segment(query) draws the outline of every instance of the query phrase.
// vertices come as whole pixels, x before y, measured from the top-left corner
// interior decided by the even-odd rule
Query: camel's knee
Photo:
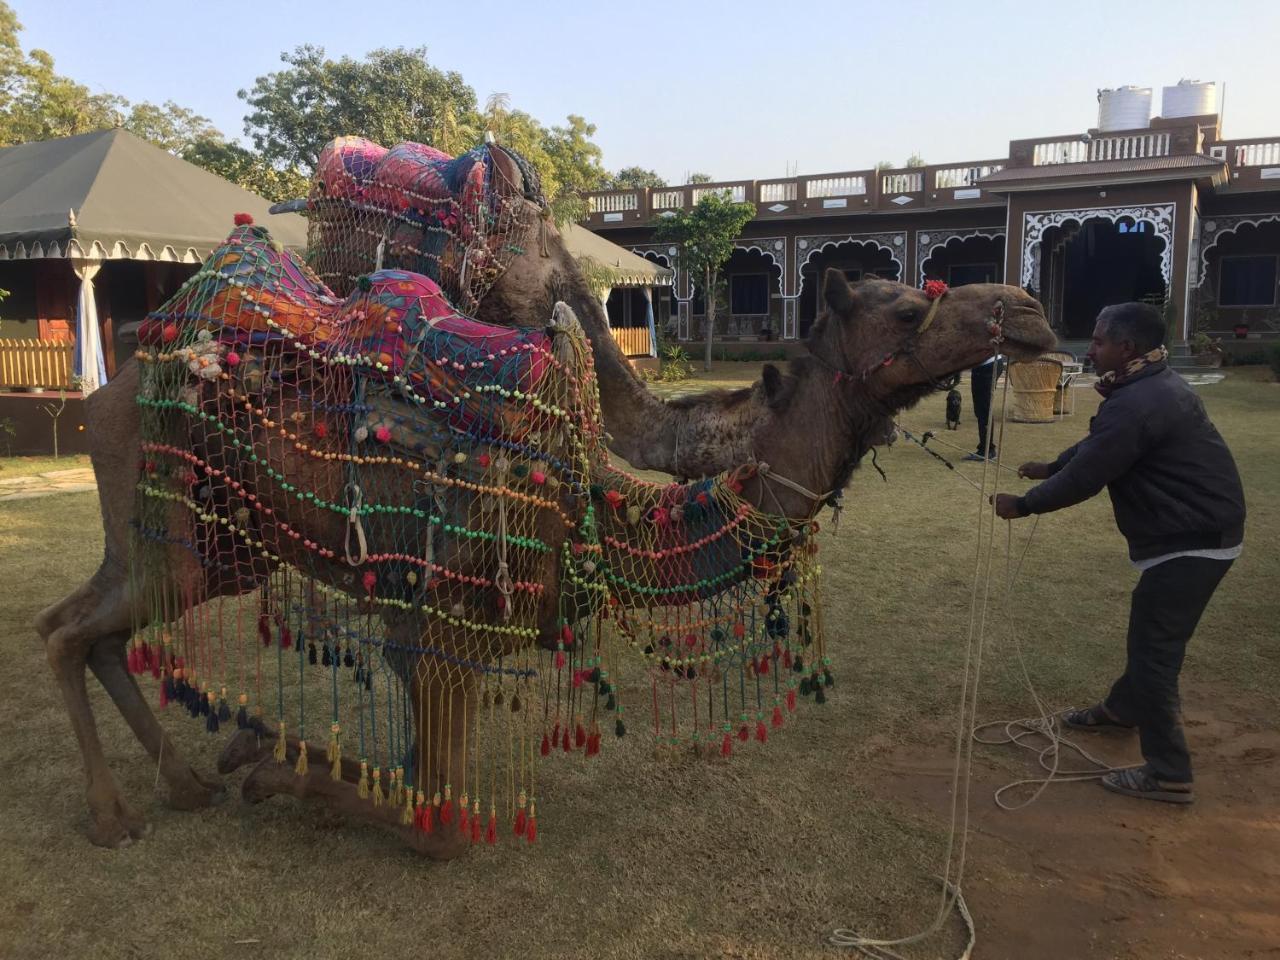
[[[45,638],[47,660],[52,671],[59,677],[74,669],[84,670],[92,647],[92,639],[82,631],[76,629],[74,624],[68,625],[64,624],[52,630]]]

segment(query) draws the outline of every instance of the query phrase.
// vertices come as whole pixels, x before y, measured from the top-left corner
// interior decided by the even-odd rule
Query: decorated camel
[[[1017,289],[993,284],[924,292],[880,280],[850,286],[837,271],[824,277],[823,310],[801,357],[747,389],[677,405],[657,403],[629,371],[583,278],[539,209],[536,187],[516,158],[494,147],[456,159],[411,152],[415,190],[407,206],[381,156],[339,141],[334,173],[312,199],[314,272],[253,224],[243,222],[183,290],[143,325],[138,359],[88,401],[88,416],[106,536],[105,558],[91,580],[36,620],[85,761],[92,842],[118,847],[146,831],[107,767],[88,700],[84,667],[93,670],[166,780],[172,806],[194,810],[220,797],[219,783],[192,770],[158,722],[137,678],[152,675],[162,704],[192,713],[212,733],[235,722],[219,770],[253,764],[242,790],[251,801],[282,793],[318,798],[353,816],[382,824],[431,857],[454,857],[473,842],[536,838],[540,766],[557,754],[595,755],[605,734],[626,735],[618,651],[631,646],[645,666],[652,728],[661,746],[727,754],[786,725],[801,698],[822,702],[833,680],[822,634],[813,521],[896,413],[992,352],[1034,356],[1054,343],[1038,303]],[[632,463],[703,479],[662,485],[633,478],[609,462],[608,444]]]

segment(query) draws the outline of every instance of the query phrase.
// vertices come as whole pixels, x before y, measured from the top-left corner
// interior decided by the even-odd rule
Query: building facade
[[[654,242],[652,223],[691,207],[707,192],[719,191],[757,208],[724,271],[715,339],[748,354],[803,340],[818,312],[818,285],[826,268],[840,268],[852,280],[876,276],[916,285],[934,277],[951,283],[1004,282],[1023,287],[1044,302],[1051,324],[1066,344],[1087,340],[1099,307],[1126,299],[1150,301],[1164,309],[1173,343],[1199,332],[1256,340],[1280,337],[1280,138],[1224,140],[1217,115],[1151,119],[1138,128],[1011,141],[1007,157],[900,169],[859,170],[756,181],[741,181],[592,193],[586,226],[665,266],[676,266],[675,249]],[[681,273],[659,301],[659,324],[680,340],[703,340],[706,322],[701,295]]]

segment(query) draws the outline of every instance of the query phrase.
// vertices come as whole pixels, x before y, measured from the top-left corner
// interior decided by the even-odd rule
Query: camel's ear
[[[782,373],[774,364],[765,364],[762,370],[762,383],[767,403],[771,409],[781,409],[787,406],[795,389],[796,378]]]
[[[519,167],[514,158],[505,150],[496,144],[491,144],[489,150],[493,163],[494,181],[502,187],[502,192],[513,192],[521,194],[524,192],[524,179]]]
[[[823,283],[823,297],[828,306],[839,315],[846,315],[852,311],[853,305],[853,291],[842,271],[836,268],[828,268],[824,274]]]

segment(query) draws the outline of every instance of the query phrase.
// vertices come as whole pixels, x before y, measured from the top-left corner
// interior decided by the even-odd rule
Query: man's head
[[[1163,342],[1166,330],[1164,319],[1156,308],[1148,304],[1129,302],[1104,308],[1098,316],[1087,355],[1100,375],[1115,371],[1122,371],[1127,363],[1159,347]]]

